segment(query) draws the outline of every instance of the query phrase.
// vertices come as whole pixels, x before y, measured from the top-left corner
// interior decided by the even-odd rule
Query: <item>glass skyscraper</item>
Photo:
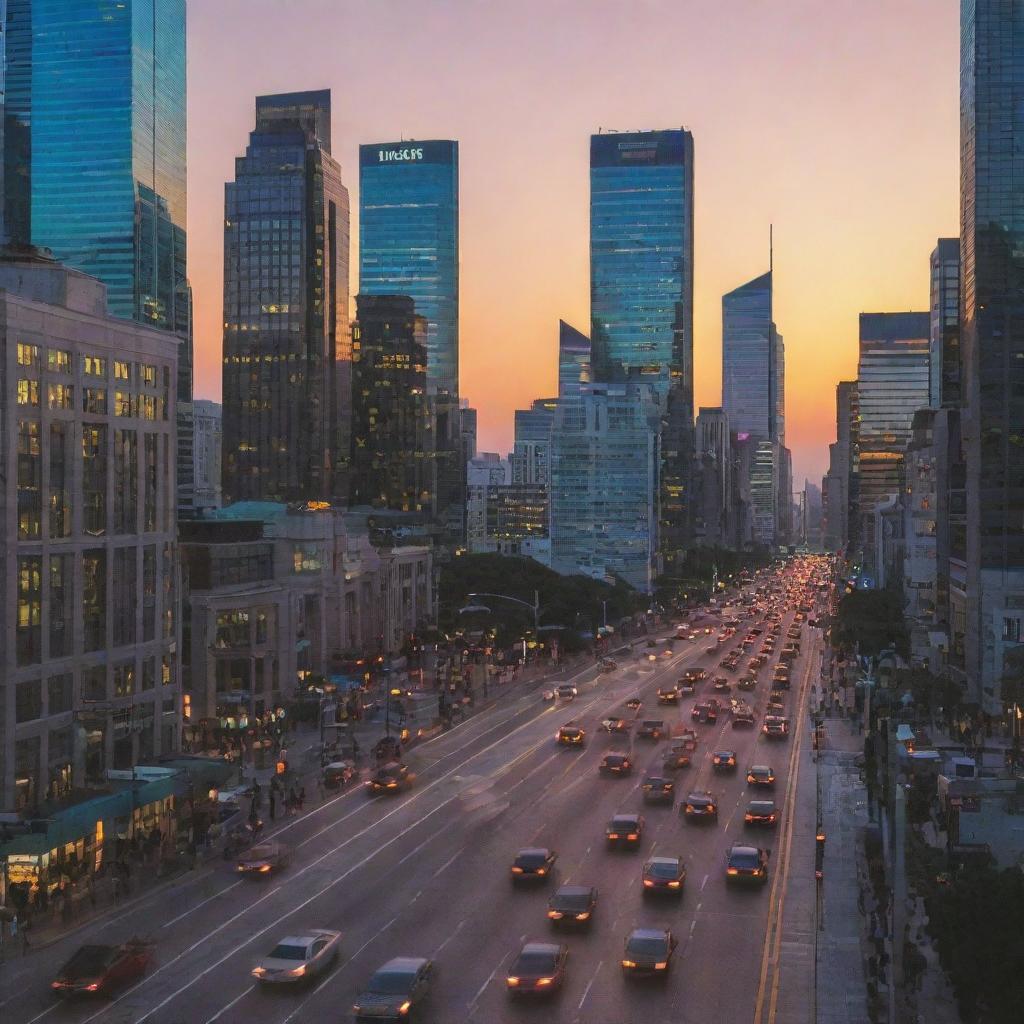
[[[59,260],[106,283],[110,313],[188,336],[190,314],[186,272],[186,67],[185,0],[7,0],[4,123],[4,229],[8,239],[49,247]]]
[[[1024,177],[1024,6],[1002,0],[961,0],[961,232],[961,349],[963,369],[962,432],[966,465],[966,598],[966,670],[971,699],[981,701],[985,711],[1002,710],[998,697],[1005,648],[1019,644],[1024,636],[1024,208],[1020,200]]]
[[[348,316],[349,204],[339,165],[330,152],[330,90],[257,97],[256,124],[244,156],[235,159],[235,180],[225,185],[223,403],[223,490],[226,503],[247,499],[281,501],[346,498],[351,416],[351,344]]]
[[[559,325],[559,367],[558,394],[560,398],[572,397],[579,394],[581,383],[588,383],[590,379],[591,345],[588,337],[561,319]]]
[[[930,407],[958,408],[961,401],[961,365],[959,340],[960,326],[960,238],[940,238],[930,257],[931,366],[930,371]]]
[[[360,145],[359,294],[401,294],[413,297],[417,313],[427,321],[427,387],[430,395],[446,394],[457,397],[459,390],[459,205],[458,142],[445,139]]]
[[[689,496],[693,446],[693,138],[685,129],[592,135],[590,161],[590,240],[592,379],[600,383],[626,379],[652,384],[663,400],[660,430],[660,545],[666,561],[670,562],[686,547],[689,531]]]

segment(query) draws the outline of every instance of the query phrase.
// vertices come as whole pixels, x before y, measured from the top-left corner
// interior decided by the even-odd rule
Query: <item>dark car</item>
[[[556,852],[547,848],[524,848],[519,851],[513,862],[511,869],[511,875],[513,882],[521,882],[542,880],[550,874],[557,859]]]
[[[719,772],[731,772],[736,770],[737,764],[736,752],[729,750],[719,750],[713,752],[712,759],[712,769]]]
[[[660,740],[665,733],[665,723],[661,720],[646,720],[641,722],[638,732],[638,738],[654,740]]]
[[[674,772],[691,767],[691,755],[687,750],[674,746],[663,756],[661,770],[664,772]]]
[[[766,787],[774,787],[776,781],[774,773],[770,766],[762,765],[755,765],[748,768],[746,779],[748,785]]]
[[[589,926],[593,918],[597,900],[597,889],[593,886],[574,884],[568,884],[560,887],[549,900],[547,915],[554,926]]]
[[[749,803],[744,818],[745,825],[760,826],[772,828],[776,827],[778,818],[778,811],[773,801],[756,800]]]
[[[621,965],[626,976],[664,976],[668,974],[677,942],[669,929],[655,928],[637,928],[632,931],[626,941]]]
[[[127,983],[142,977],[151,961],[151,948],[145,943],[128,943],[121,945],[104,945],[94,944],[82,946],[60,970],[51,985],[52,991],[61,996],[84,995],[102,996]]]
[[[714,723],[717,719],[717,709],[716,705],[709,701],[701,701],[696,704],[691,712],[691,718],[703,724],[707,724]]]
[[[524,945],[510,969],[506,978],[507,989],[510,995],[544,995],[560,988],[564,981],[568,947],[562,944],[539,942],[529,942]]]
[[[631,773],[632,769],[632,762],[628,755],[623,753],[613,752],[605,755],[599,765],[599,773],[613,775],[627,775]]]
[[[686,802],[680,806],[684,817],[689,821],[703,821],[708,820],[717,821],[718,811],[716,800],[710,792],[704,791],[692,791],[686,798]]]
[[[788,719],[780,715],[766,715],[762,729],[763,733],[768,739],[784,739],[788,736],[789,728],[789,724]]]
[[[628,709],[636,711],[643,707],[643,701],[639,696],[635,696],[626,701],[625,706]]]
[[[697,683],[705,680],[708,676],[707,670],[702,668],[692,668],[687,670],[684,676],[685,679]]]
[[[790,673],[788,665],[778,665],[775,670],[773,676],[773,686],[783,689],[788,689],[790,685]]]
[[[560,728],[556,736],[557,744],[573,747],[583,747],[585,742],[585,732],[581,727],[574,723],[568,723]]]
[[[740,690],[748,692],[755,689],[758,681],[756,675],[749,675],[740,679],[737,685]]]
[[[377,769],[366,782],[367,795],[372,796],[387,794],[395,794],[409,787],[412,781],[412,777],[408,765],[392,762]]]
[[[681,696],[692,696],[696,691],[696,683],[689,680],[685,680],[679,683],[679,692]]]
[[[397,957],[390,960],[377,970],[355,1002],[353,1010],[357,1024],[380,1021],[407,1021],[415,1015],[430,994],[434,970],[432,962],[428,959],[416,957]]]
[[[240,874],[252,877],[263,877],[284,869],[288,864],[290,857],[290,849],[279,842],[270,841],[256,844],[239,856],[236,865],[236,871]]]
[[[746,704],[735,707],[732,717],[732,728],[753,728],[756,724],[754,711]]]
[[[659,704],[678,704],[680,696],[680,691],[678,685],[671,684],[664,687],[659,687],[657,691],[657,699]]]
[[[645,893],[663,893],[681,895],[686,877],[686,870],[681,857],[653,857],[645,863],[642,873],[642,884]]]
[[[620,814],[614,816],[608,823],[606,827],[606,841],[609,847],[617,847],[636,848],[639,844],[643,834],[644,820],[642,816],[635,814]]]
[[[749,883],[763,885],[768,882],[768,863],[770,852],[756,847],[743,845],[733,845],[728,853],[726,860],[726,883],[735,884]]]
[[[717,693],[729,693],[731,690],[731,683],[726,677],[715,677],[712,686],[713,691]]]
[[[658,776],[648,776],[644,781],[642,787],[645,803],[658,804],[667,804],[671,805],[674,801],[674,783],[668,779]]]

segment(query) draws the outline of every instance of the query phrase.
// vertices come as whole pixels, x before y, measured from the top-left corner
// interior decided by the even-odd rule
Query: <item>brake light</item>
[[[97,991],[99,988],[99,983],[94,982],[84,987],[86,991]]]
[[[753,815],[749,813],[745,813],[745,821],[748,823],[752,822],[755,820]]]
[[[733,876],[738,875],[738,869],[733,867],[727,867],[727,874]]]
[[[411,1001],[404,1001],[398,1008],[398,1012],[403,1015],[407,1014],[411,1008]]]
[[[681,882],[678,880],[672,880],[667,883],[670,888],[678,888],[681,886]]]
[[[507,978],[507,986],[511,987],[519,986],[520,978],[511,976]]]
[[[536,983],[538,987],[542,986],[546,986],[552,984],[554,978],[545,977],[537,979]]]
[[[632,968],[636,967],[636,963],[634,961],[623,959],[621,962],[622,966],[628,968]]]
[[[545,875],[547,872],[547,868],[543,867],[537,869],[537,874],[540,875]]]
[[[270,872],[271,868],[271,864],[261,864],[258,869],[260,873],[266,873]]]
[[[668,965],[667,961],[662,962],[657,962],[654,966],[656,970],[663,970],[667,969]]]
[[[654,888],[654,882],[649,879],[645,879],[643,883],[644,887],[650,888]]]
[[[619,838],[619,834],[617,833],[608,833],[607,836],[608,839],[617,839]]]
[[[589,919],[590,915],[590,912],[582,912],[576,914],[574,918],[578,921],[583,921]]]
[[[512,870],[512,873],[516,874],[520,874],[524,871],[523,870],[522,868],[517,866],[513,866],[511,870]]]
[[[638,833],[630,833],[628,834],[627,835],[627,839],[630,840],[637,840],[639,836]]]

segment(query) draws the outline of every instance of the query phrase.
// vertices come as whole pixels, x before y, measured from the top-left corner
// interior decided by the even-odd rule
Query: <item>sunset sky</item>
[[[461,391],[480,412],[480,449],[507,452],[512,440],[512,411],[555,391],[558,318],[589,332],[588,249],[588,145],[597,128],[627,130],[687,126],[695,144],[695,392],[698,406],[720,403],[722,294],[767,269],[769,223],[775,224],[776,320],[785,339],[787,440],[794,453],[794,485],[820,480],[835,433],[834,384],[856,374],[858,312],[928,309],[928,257],[937,237],[958,233],[958,3],[954,0],[269,0],[193,0],[189,5],[189,272],[195,294],[196,396],[220,398],[223,187],[246,143],[257,94],[329,87],[333,94],[333,142],[352,201],[352,293],[357,287],[358,144],[400,138],[457,138],[461,165]]]

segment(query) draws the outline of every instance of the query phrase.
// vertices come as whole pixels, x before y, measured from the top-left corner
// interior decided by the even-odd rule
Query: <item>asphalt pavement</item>
[[[292,847],[292,863],[283,873],[258,881],[237,878],[230,863],[216,863],[118,914],[5,967],[0,979],[0,1015],[6,1023],[253,1024],[351,1020],[351,1003],[375,967],[397,954],[427,956],[436,961],[436,986],[423,1019],[434,1024],[536,1020],[558,1024],[686,1024],[751,1021],[774,979],[765,932],[780,913],[788,862],[785,805],[791,802],[798,728],[787,742],[766,741],[759,730],[732,730],[728,715],[698,729],[700,745],[692,767],[677,776],[675,807],[644,807],[640,787],[646,766],[657,763],[663,744],[633,742],[638,771],[622,780],[598,777],[602,754],[623,745],[596,729],[600,721],[636,693],[646,702],[639,716],[690,723],[691,697],[677,707],[656,707],[654,689],[696,665],[716,674],[719,659],[741,639],[743,633],[717,648],[714,633],[693,644],[681,641],[652,665],[643,646],[612,673],[578,672],[579,696],[568,705],[543,703],[539,691],[496,705],[410,752],[408,762],[418,778],[410,792],[371,800],[359,789],[340,794],[306,816],[281,822],[269,834]],[[544,1003],[508,1001],[504,974],[522,942],[552,936],[545,912],[548,897],[558,884],[570,881],[597,885],[600,900],[591,930],[566,936],[570,951],[566,987]],[[115,942],[138,936],[155,942],[155,963],[144,979],[104,1002],[55,1002],[48,985],[58,968],[82,942]],[[281,938],[308,926],[342,930],[342,955],[336,967],[315,986],[294,991],[266,991],[254,985],[249,970]],[[666,923],[680,939],[673,969],[664,982],[628,982],[619,967],[624,939],[633,927]],[[754,891],[725,887],[725,851],[740,839],[773,848],[771,885]],[[784,808],[779,830],[751,834],[742,826],[746,801],[764,794],[747,790],[745,768],[768,762],[778,775],[773,799]],[[644,898],[639,877],[643,861],[651,855],[682,855],[689,870],[683,897],[675,901]],[[534,890],[518,890],[511,885],[509,867],[519,847],[552,846],[560,854],[552,880]],[[603,836],[606,820],[619,811],[638,811],[647,817],[641,851],[607,851]],[[677,807],[691,788],[709,788],[719,799],[719,824],[700,827],[682,821]],[[817,631],[804,630],[804,653],[794,666],[789,714],[799,724],[815,654]],[[571,718],[585,725],[588,743],[581,752],[556,746],[555,730]],[[709,753],[720,746],[738,752],[736,774],[713,777]],[[775,658],[762,671],[752,702],[762,713]],[[705,681],[696,698],[711,693]]]

